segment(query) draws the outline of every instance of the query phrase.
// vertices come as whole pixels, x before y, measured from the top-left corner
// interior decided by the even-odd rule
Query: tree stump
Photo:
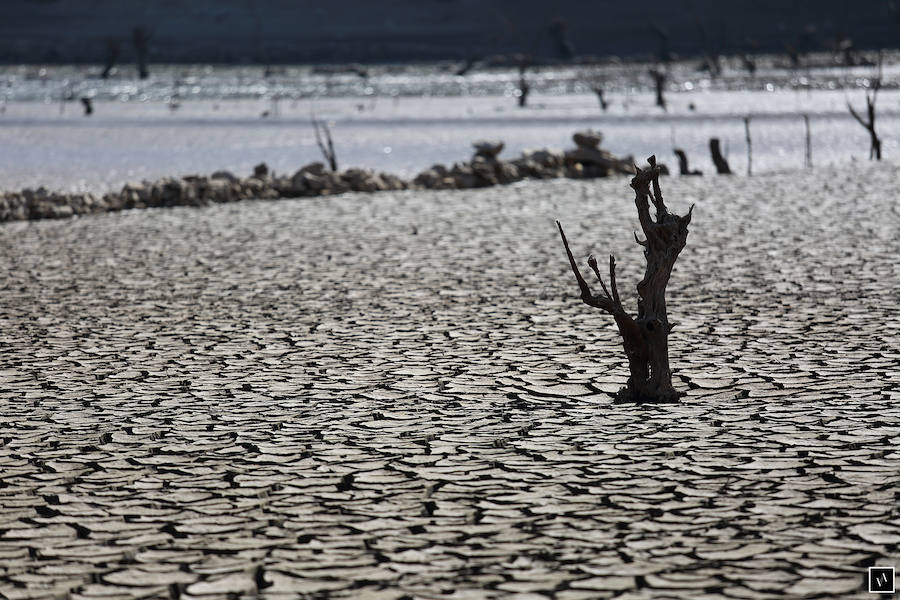
[[[683,394],[676,391],[672,385],[668,354],[668,336],[674,326],[668,322],[665,298],[665,290],[677,257],[685,245],[693,208],[684,216],[668,213],[659,184],[660,171],[654,155],[648,159],[650,169],[638,170],[631,182],[640,223],[646,239],[641,241],[635,232],[635,239],[644,249],[646,268],[644,277],[638,284],[637,317],[632,317],[622,305],[617,288],[614,256],[609,257],[609,289],[601,277],[596,259],[591,255],[587,262],[599,280],[603,293],[595,295],[581,274],[571,251],[561,224],[556,222],[573,272],[577,281],[583,302],[608,313],[614,318],[621,336],[630,371],[626,387],[620,391],[617,398],[623,401],[646,402],[661,402],[674,401]],[[656,209],[656,219],[652,219],[648,209],[651,201]]]
[[[718,174],[732,174],[727,160],[721,152],[720,142],[718,138],[710,138],[709,145],[712,159]]]

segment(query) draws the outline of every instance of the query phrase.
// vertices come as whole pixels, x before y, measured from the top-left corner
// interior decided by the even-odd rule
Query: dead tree
[[[683,176],[701,176],[703,171],[697,170],[690,170],[688,164],[688,160],[685,152],[682,149],[676,148],[673,151],[677,156],[679,164],[679,174]]]
[[[750,123],[751,117],[749,116],[744,117],[745,134],[745,138],[747,146],[747,175],[750,176],[752,175],[752,141],[750,129]]]
[[[741,64],[747,71],[751,77],[754,77],[757,69],[756,61],[750,54],[745,54],[741,55]]]
[[[519,80],[517,93],[518,103],[519,107],[525,107],[527,103],[527,98],[530,91],[530,86],[526,79],[525,74],[526,70],[530,63],[530,57],[523,55],[518,55],[518,64]]]
[[[602,110],[607,111],[609,105],[608,101],[604,98],[604,90],[600,85],[595,85],[591,88],[597,96]]]
[[[805,140],[805,168],[812,168],[812,155],[811,138],[810,119],[808,114],[803,114],[803,118],[804,120],[806,133]]]
[[[146,79],[149,75],[147,64],[147,60],[149,45],[148,45],[152,35],[149,31],[142,27],[135,27],[132,32],[132,39],[135,50],[139,77],[141,79]]]
[[[334,148],[330,129],[327,123],[312,119],[315,134],[316,142],[323,156],[329,165],[332,172],[338,172],[336,154]]]
[[[454,73],[458,76],[463,76],[467,74],[476,64],[480,59],[480,57],[476,55],[477,56],[471,56],[467,58],[465,63]]]
[[[119,42],[114,38],[107,38],[105,41],[105,58],[103,71],[101,73],[101,78],[106,79],[108,78],[119,56],[120,50]]]
[[[614,256],[609,257],[609,289],[600,275],[596,259],[591,255],[587,262],[599,280],[603,293],[595,295],[581,274],[570,249],[561,224],[557,223],[569,262],[579,287],[582,301],[588,305],[611,314],[617,325],[631,372],[626,387],[619,392],[618,399],[628,401],[673,401],[683,394],[676,391],[672,385],[668,354],[668,336],[674,326],[668,322],[665,298],[665,290],[677,257],[685,245],[693,208],[684,216],[668,213],[658,181],[660,172],[654,155],[648,159],[651,168],[642,171],[636,167],[637,173],[631,182],[639,218],[646,240],[640,240],[635,232],[635,239],[644,249],[646,268],[644,278],[638,283],[637,317],[632,317],[622,305],[617,288]],[[656,220],[651,219],[649,207],[651,201],[656,209]]]
[[[657,24],[651,22],[650,27],[652,31],[657,37],[659,43],[658,56],[658,60],[666,64],[671,62],[672,58],[670,50],[669,37],[666,31]]]
[[[870,136],[870,152],[869,159],[881,160],[882,156],[881,149],[881,141],[876,132],[875,127],[877,94],[881,84],[881,60],[879,57],[878,66],[878,76],[874,78],[871,88],[866,91],[867,119],[865,120],[858,114],[848,100],[847,105],[849,111],[859,124],[863,126],[868,132]]]
[[[664,71],[657,69],[650,69],[649,74],[654,81],[656,97],[656,106],[661,107],[665,112],[666,108],[666,104],[664,96],[664,89],[667,75]]]
[[[549,27],[550,34],[556,47],[557,53],[559,58],[566,61],[570,61],[574,58],[576,53],[573,45],[567,35],[567,24],[565,20],[561,18],[557,18],[552,21]]]
[[[92,115],[93,111],[92,101],[90,97],[80,97],[80,101],[82,104],[84,111],[84,116],[88,116]]]
[[[726,158],[722,154],[720,146],[720,142],[718,138],[712,138],[708,141],[712,159],[718,174],[730,174],[732,173]]]

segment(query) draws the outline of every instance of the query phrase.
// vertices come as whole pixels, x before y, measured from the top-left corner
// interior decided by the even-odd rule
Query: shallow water
[[[129,79],[125,70],[106,82],[93,76],[97,67],[7,67],[0,77],[5,82],[0,117],[0,178],[3,189],[44,186],[52,189],[105,191],[133,180],[228,169],[244,175],[261,161],[280,172],[292,172],[303,164],[321,159],[309,121],[313,116],[329,121],[341,165],[387,170],[410,178],[432,164],[468,160],[473,140],[494,137],[507,143],[503,157],[511,158],[527,147],[571,147],[571,133],[588,126],[605,132],[604,147],[618,154],[642,158],[654,153],[674,167],[673,147],[685,148],[693,167],[712,173],[707,146],[710,137],[719,136],[735,173],[748,171],[743,117],[752,115],[753,172],[803,168],[805,161],[804,113],[811,116],[812,162],[817,166],[868,159],[868,134],[851,118],[845,106],[849,99],[862,112],[873,68],[790,70],[764,64],[753,79],[737,69],[714,81],[687,62],[673,66],[665,111],[656,106],[644,65],[610,64],[592,71],[585,67],[547,67],[528,73],[533,90],[527,108],[517,108],[514,69],[478,70],[464,77],[454,75],[450,65],[372,67],[367,79],[352,73],[322,73],[310,67],[283,67],[266,79],[260,67],[160,66],[148,82]],[[887,159],[896,154],[900,93],[895,87],[899,67],[885,67],[885,88],[878,96],[878,125]],[[602,80],[609,108],[603,112],[589,85]],[[93,97],[94,115],[85,116],[77,97]]]

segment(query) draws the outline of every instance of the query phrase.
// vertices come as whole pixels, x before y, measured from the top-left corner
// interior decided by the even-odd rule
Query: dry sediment
[[[615,330],[578,302],[552,220],[564,214],[578,255],[615,252],[622,290],[640,277],[641,260],[631,238],[632,200],[623,180],[533,182],[474,191],[417,191],[118,214],[0,226],[0,595],[8,599],[221,598],[237,596],[347,598],[858,598],[868,565],[896,565],[900,559],[897,497],[900,492],[900,337],[895,310],[900,274],[896,205],[884,190],[898,187],[898,171],[882,168],[721,179],[677,178],[667,182],[667,200],[679,212],[696,202],[691,239],[668,287],[674,384],[688,395],[676,405],[614,404],[612,397],[627,378]]]

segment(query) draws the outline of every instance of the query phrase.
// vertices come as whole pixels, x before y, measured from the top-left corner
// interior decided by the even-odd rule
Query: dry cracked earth
[[[867,168],[728,178],[673,178],[662,181],[668,204],[677,213],[696,203],[690,237],[669,286],[670,319],[677,324],[670,341],[676,385],[688,393],[678,404],[642,405],[612,402],[627,373],[611,318],[581,303],[552,219],[562,219],[576,256],[617,254],[620,291],[631,305],[644,262],[630,235],[638,223],[627,180],[535,182],[467,192],[409,192],[128,212],[54,222],[10,223],[0,229],[0,596],[9,600],[171,598],[564,599],[865,597],[866,566],[900,566],[900,355],[897,169]]]

